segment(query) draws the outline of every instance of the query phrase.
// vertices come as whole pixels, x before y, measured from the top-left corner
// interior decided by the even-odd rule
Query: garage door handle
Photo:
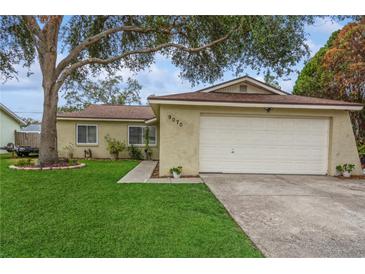
[[[232,152],[232,154],[236,152],[232,149],[231,154]]]

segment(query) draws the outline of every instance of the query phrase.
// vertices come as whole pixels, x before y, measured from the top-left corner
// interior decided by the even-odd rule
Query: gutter
[[[181,105],[204,106],[216,106],[239,107],[264,108],[275,108],[298,109],[313,109],[336,110],[346,110],[359,111],[363,109],[363,105],[344,105],[336,105],[304,104],[282,103],[243,103],[223,102],[201,101],[189,101],[179,100],[157,99],[148,99],[150,104]]]

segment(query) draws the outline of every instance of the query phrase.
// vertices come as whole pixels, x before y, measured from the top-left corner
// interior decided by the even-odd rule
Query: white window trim
[[[138,147],[143,147],[146,145],[144,144],[130,144],[129,139],[130,141],[130,133],[129,128],[132,127],[137,127],[144,128],[149,127],[145,125],[128,125],[128,147],[133,146],[131,145]],[[154,127],[155,129],[156,134],[155,139],[155,144],[151,144],[150,142],[149,146],[152,147],[156,147],[157,145],[158,139],[157,141],[158,136],[157,131],[157,127],[155,126],[149,126],[150,127]],[[143,142],[144,140],[144,135],[143,137]]]
[[[92,145],[98,145],[98,125],[96,124],[76,124],[76,144],[79,145],[85,145],[83,146]],[[95,126],[96,128],[96,142],[94,143],[79,143],[78,140],[78,127],[80,126]],[[87,138],[87,135],[86,136]]]

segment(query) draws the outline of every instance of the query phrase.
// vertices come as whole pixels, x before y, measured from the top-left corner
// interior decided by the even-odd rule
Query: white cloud
[[[342,25],[336,21],[334,21],[329,18],[318,18],[313,25],[309,26],[308,29],[310,31],[323,33],[327,34],[331,34],[331,33],[340,29],[344,26]]]

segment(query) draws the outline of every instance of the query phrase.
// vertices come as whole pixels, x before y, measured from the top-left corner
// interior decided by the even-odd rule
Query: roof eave
[[[209,106],[217,106],[240,107],[263,108],[275,108],[298,109],[313,109],[336,110],[342,110],[359,111],[363,109],[363,105],[346,105],[314,104],[304,104],[282,103],[249,103],[227,102],[200,101],[179,100],[153,99],[152,98],[148,100],[151,105],[156,104],[181,105]]]
[[[1,109],[6,113],[12,118],[20,124],[20,125],[25,126],[26,124],[25,122],[12,111],[4,105],[2,104],[0,104]]]
[[[62,117],[58,116],[57,119],[58,120],[73,121],[77,120],[84,121],[106,121],[125,122],[144,122],[147,120],[151,120],[149,119],[141,119],[123,118],[107,118],[89,117]]]

